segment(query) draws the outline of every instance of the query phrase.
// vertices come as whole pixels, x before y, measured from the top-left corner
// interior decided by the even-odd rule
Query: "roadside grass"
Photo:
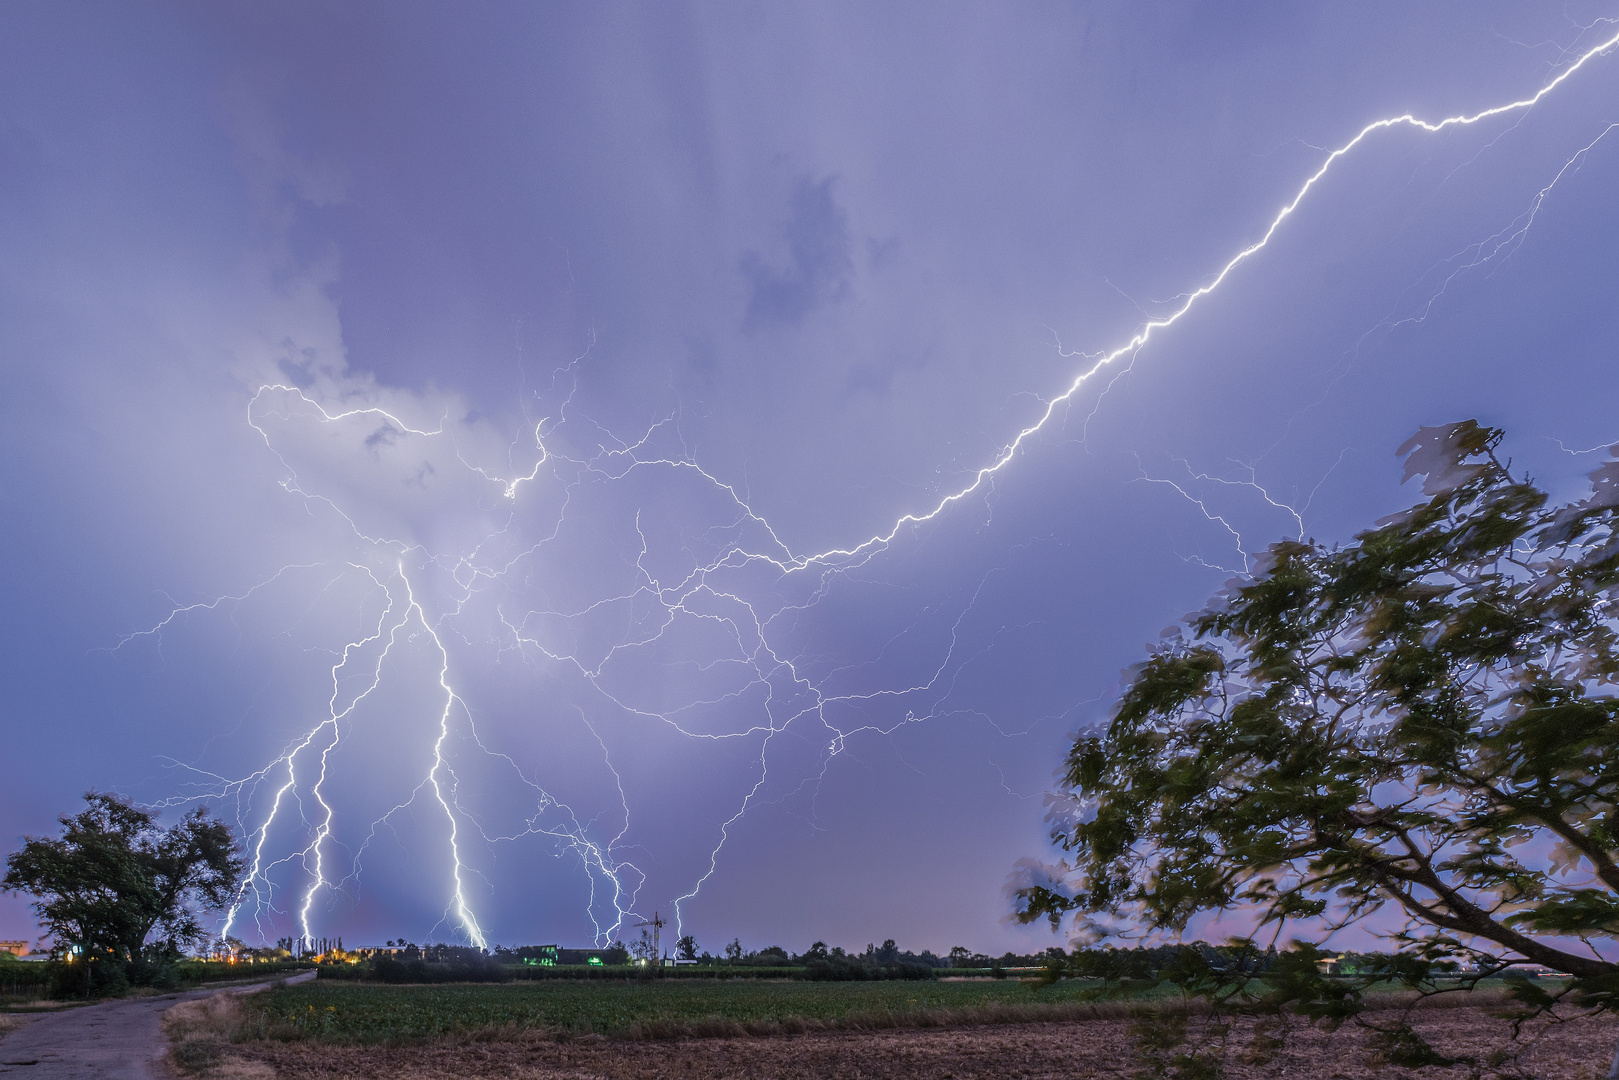
[[[217,988],[257,983],[313,969],[313,965],[305,963],[232,964],[209,961],[182,961],[173,968],[176,978],[169,985],[128,987],[90,999],[52,996],[52,977],[56,964],[7,962],[0,952],[0,1015],[22,1012],[30,1014],[81,1007],[102,1001],[169,994],[197,987]]]
[[[44,1005],[48,1006],[54,1004],[47,996],[45,988],[28,987],[19,992],[0,992],[0,1013],[16,1009],[22,1009],[32,1011]]]
[[[252,1019],[246,1005],[246,994],[221,992],[206,997],[180,1003],[164,1012],[161,1021],[163,1030],[170,1042],[168,1062],[178,1075],[208,1077],[217,1080],[274,1080],[275,1071],[267,1066],[243,1060],[229,1051],[231,1043],[242,1040]]]
[[[75,999],[65,1000],[42,997],[11,997],[0,999],[0,1017],[11,1015],[32,1015],[44,1012],[62,1011],[86,1006],[97,1002]]]
[[[44,991],[26,995],[0,995],[0,1020],[9,1015],[28,1015],[77,1009],[117,1000],[172,995],[195,987],[182,986],[177,988],[147,987],[132,987],[117,993],[89,999],[77,998],[52,998]],[[266,981],[261,979],[211,980],[201,985],[210,989],[222,989]]]

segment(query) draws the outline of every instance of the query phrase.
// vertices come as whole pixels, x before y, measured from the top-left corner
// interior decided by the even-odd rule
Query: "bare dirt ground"
[[[872,1080],[957,1080],[995,1078],[1083,1080],[1130,1077],[1142,1069],[1127,1023],[1117,1020],[1022,1024],[950,1030],[896,1030],[653,1042],[612,1041],[593,1038],[562,1042],[535,1033],[501,1032],[407,1047],[338,1047],[316,1043],[249,1042],[231,1048],[237,1075],[279,1076],[287,1080],[358,1078],[382,1080],[493,1080],[687,1080],[865,1078]],[[1405,1077],[1459,1080],[1468,1070],[1457,1068],[1414,1071],[1368,1063],[1366,1034],[1351,1026],[1333,1034],[1298,1027],[1266,1065],[1244,1064],[1234,1051],[1225,1074],[1235,1080],[1292,1076],[1314,1080],[1394,1080]],[[1544,1080],[1592,1080],[1605,1075],[1619,1031],[1619,1020],[1573,1022],[1545,1030],[1517,1060],[1518,1074]],[[1439,1049],[1479,1054],[1510,1044],[1506,1024],[1476,1008],[1453,1008],[1417,1017],[1416,1028]]]

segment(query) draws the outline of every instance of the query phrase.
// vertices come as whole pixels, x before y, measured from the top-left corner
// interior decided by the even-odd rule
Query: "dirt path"
[[[268,983],[115,1001],[33,1017],[25,1026],[0,1039],[0,1075],[12,1080],[164,1080],[170,1075],[161,1061],[168,1048],[160,1023],[161,1014],[178,1002],[225,992],[245,992],[273,985]],[[286,980],[294,983],[314,976],[311,971]]]

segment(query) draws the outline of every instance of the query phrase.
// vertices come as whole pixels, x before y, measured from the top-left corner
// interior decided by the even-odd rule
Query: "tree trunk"
[[[1619,1046],[1616,1046],[1615,1056],[1613,1061],[1607,1074],[1607,1080],[1619,1080]]]

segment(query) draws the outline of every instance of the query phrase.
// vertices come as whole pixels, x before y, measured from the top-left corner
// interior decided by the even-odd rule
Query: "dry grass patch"
[[[220,992],[207,997],[181,1003],[167,1010],[162,1017],[163,1031],[170,1041],[169,1064],[180,1076],[208,1077],[212,1080],[275,1080],[276,1072],[269,1064],[246,1059],[234,1051],[233,1044],[250,1034],[251,1017],[238,993]]]

